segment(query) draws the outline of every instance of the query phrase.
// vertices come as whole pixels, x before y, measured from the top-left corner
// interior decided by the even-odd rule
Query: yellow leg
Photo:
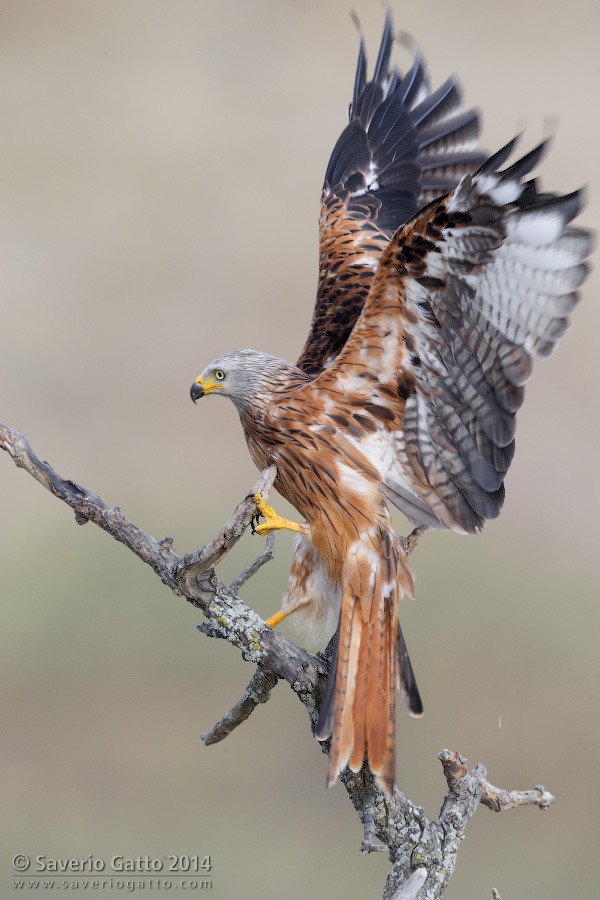
[[[266,620],[266,624],[272,629],[276,627],[281,621],[291,614],[292,610],[288,612],[284,612],[280,610],[268,619]]]
[[[308,532],[307,526],[288,520],[277,515],[272,507],[267,505],[260,494],[256,494],[253,499],[255,500],[260,514],[267,520],[262,524],[255,526],[254,531],[262,536],[268,536],[272,531],[284,529],[304,534]]]

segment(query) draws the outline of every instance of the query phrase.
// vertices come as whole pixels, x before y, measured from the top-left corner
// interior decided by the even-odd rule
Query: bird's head
[[[240,413],[261,393],[272,391],[281,380],[282,372],[285,376],[290,364],[262,352],[250,350],[239,350],[224,355],[210,363],[192,384],[190,394],[194,402],[200,398],[212,393],[222,395],[230,398]]]

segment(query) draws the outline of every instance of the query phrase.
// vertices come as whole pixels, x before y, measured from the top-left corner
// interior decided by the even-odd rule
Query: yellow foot
[[[257,505],[259,514],[264,517],[266,521],[262,524],[253,527],[253,532],[265,537],[275,530],[284,529],[304,534],[307,534],[307,526],[299,524],[281,517],[277,515],[272,507],[267,505],[260,494],[256,494],[253,498]]]

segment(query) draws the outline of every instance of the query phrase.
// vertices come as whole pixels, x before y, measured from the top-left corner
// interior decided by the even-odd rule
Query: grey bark
[[[311,655],[271,628],[234,593],[272,556],[272,541],[261,556],[227,587],[215,575],[215,567],[237,542],[258,512],[252,496],[259,493],[267,500],[277,472],[274,466],[264,471],[252,489],[214,539],[200,550],[179,557],[174,551],[171,537],[158,541],[127,520],[118,507],[111,508],[98,497],[71,480],[61,478],[47,462],[40,461],[22,435],[0,423],[0,447],[9,453],[12,460],[73,509],[78,525],[91,521],[122,543],[153,569],[166,586],[202,611],[209,621],[198,627],[206,635],[227,640],[242,651],[245,659],[258,666],[242,698],[203,738],[206,745],[220,741],[247,718],[259,704],[267,701],[278,679],[286,680],[308,711],[313,733],[329,667],[329,653]],[[438,820],[430,820],[396,788],[392,797],[388,797],[379,788],[366,765],[358,774],[347,769],[339,776],[364,827],[363,852],[386,849],[392,864],[386,882],[382,900],[437,900],[442,897],[454,869],[458,848],[467,824],[480,803],[496,811],[532,804],[546,810],[555,800],[540,784],[530,791],[503,791],[488,783],[482,763],[470,772],[459,753],[444,750],[439,754],[448,788]],[[417,529],[403,541],[409,554],[425,529]],[[321,748],[327,754],[330,742],[324,741]]]

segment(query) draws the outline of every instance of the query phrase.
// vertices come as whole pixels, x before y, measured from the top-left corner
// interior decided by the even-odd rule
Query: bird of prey
[[[251,455],[258,468],[277,465],[276,488],[305,519],[301,524],[280,518],[258,495],[257,504],[266,521],[255,529],[262,535],[283,527],[299,533],[287,591],[281,610],[267,621],[271,628],[296,609],[314,626],[337,621],[334,655],[316,729],[319,740],[331,739],[327,782],[331,785],[346,766],[357,772],[366,762],[387,794],[393,791],[395,767],[395,688],[400,688],[412,714],[421,715],[422,704],[397,618],[401,595],[413,595],[413,576],[390,514],[390,503],[417,525],[474,534],[499,513],[504,499],[503,482],[514,453],[515,420],[535,358],[549,356],[565,332],[584,277],[591,241],[589,233],[569,225],[582,206],[579,192],[563,196],[541,192],[529,173],[543,156],[544,144],[507,166],[515,140],[489,158],[477,151],[478,113],[464,110],[454,78],[431,92],[419,54],[404,77],[389,63],[394,37],[389,11],[373,75],[367,82],[364,44],[361,40],[348,124],[337,141],[327,168],[321,197],[319,289],[309,335],[296,365],[252,349],[228,353],[208,365],[190,388],[194,400],[209,394],[228,396],[237,408]]]

